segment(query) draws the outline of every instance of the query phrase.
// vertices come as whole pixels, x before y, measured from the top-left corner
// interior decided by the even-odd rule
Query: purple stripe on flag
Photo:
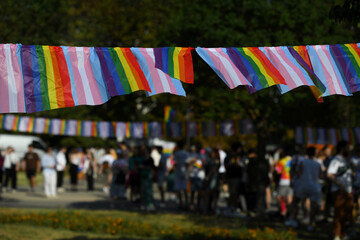
[[[330,48],[334,54],[333,55],[335,59],[336,59],[342,70],[345,75],[345,77],[349,84],[348,84],[351,91],[352,92],[357,92],[358,90],[357,86],[352,75],[351,71],[344,58],[339,48],[339,46],[335,45],[329,45]]]
[[[163,69],[163,63],[162,52],[162,48],[154,48],[155,62],[155,68],[162,69]]]
[[[253,83],[253,81],[247,69],[244,64],[239,64],[242,63],[243,63],[241,58],[236,52],[233,48],[226,48],[231,60],[232,60],[234,64],[247,79],[252,85]],[[250,88],[252,88],[251,86]],[[256,92],[256,89],[255,90]]]
[[[31,52],[31,46],[27,46],[23,45],[22,47],[21,54],[22,64],[24,83],[24,91],[26,106],[26,112],[36,112],[36,108],[34,92],[33,75],[32,69]]]
[[[110,95],[111,96],[118,96],[117,90],[113,79],[106,63],[105,57],[103,52],[101,48],[99,47],[95,47],[95,50],[99,58],[102,72],[103,73],[103,77]]]
[[[308,73],[314,82],[315,86],[319,88],[319,89],[322,93],[325,92],[325,85],[321,82],[319,78],[311,68],[305,61],[297,51],[292,47],[288,47],[288,49],[292,55],[298,62]]]

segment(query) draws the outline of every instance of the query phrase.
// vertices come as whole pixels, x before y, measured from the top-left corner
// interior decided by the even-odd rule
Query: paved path
[[[133,204],[125,200],[117,200],[112,208],[109,195],[103,192],[101,182],[95,182],[95,191],[87,191],[86,182],[81,180],[78,186],[78,191],[74,192],[70,190],[69,180],[65,178],[65,192],[60,192],[56,199],[49,199],[45,197],[43,189],[41,185],[35,187],[35,192],[30,192],[29,187],[19,186],[16,192],[8,191],[3,191],[2,196],[2,200],[0,200],[0,207],[6,207],[37,208],[69,209],[95,209],[99,210],[101,209],[105,210],[114,209],[132,211],[136,211],[140,210],[140,204]],[[171,212],[177,211],[175,201],[167,201],[165,208],[157,210]],[[155,203],[159,203],[160,196],[154,183],[154,195]],[[129,198],[129,190],[128,193],[128,200]]]

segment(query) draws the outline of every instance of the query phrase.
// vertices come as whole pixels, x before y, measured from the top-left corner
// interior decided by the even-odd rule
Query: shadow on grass
[[[94,237],[96,238],[84,236],[80,235],[81,236],[77,236],[69,238],[57,238],[53,240],[112,240],[116,238],[112,237],[114,238],[105,238],[107,237],[102,238]],[[132,238],[122,237],[117,239],[128,240],[137,240],[140,238]]]
[[[262,218],[257,217],[251,218],[246,217],[242,218],[237,217],[211,216],[193,214],[189,214],[186,220],[195,223],[193,224],[201,225],[205,227],[210,226],[220,226],[224,228],[233,229],[233,230],[242,228],[253,229],[263,229],[266,227],[274,229],[276,231],[285,231],[290,229],[285,226],[282,220],[275,216],[269,215],[265,216]],[[332,233],[332,223],[318,223],[313,231],[307,231],[307,225],[301,225],[297,228],[292,230],[298,233],[298,239],[310,240],[311,239],[322,240],[326,240],[331,239]],[[360,239],[360,235],[358,231],[358,235],[353,239]],[[359,224],[357,224],[356,228],[359,228]]]

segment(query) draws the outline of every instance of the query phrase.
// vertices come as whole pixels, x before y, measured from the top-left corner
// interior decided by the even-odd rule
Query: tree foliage
[[[328,16],[333,6],[333,1],[251,0],[238,1],[234,0],[182,0],[123,0],[85,1],[65,0],[29,1],[19,0],[15,6],[11,0],[0,1],[0,38],[3,43],[7,42],[29,44],[54,45],[144,47],[176,46],[209,47],[298,45],[347,43],[356,41],[356,32],[351,24],[345,22],[341,23]],[[187,110],[191,109],[193,119],[198,120],[239,118],[250,117],[255,121],[259,129],[286,128],[297,126],[342,127],[359,125],[358,96],[349,98],[334,96],[325,99],[325,103],[318,104],[307,87],[302,87],[281,96],[276,87],[263,90],[250,96],[242,86],[230,91],[217,75],[194,53],[195,85],[185,85],[188,97],[184,98],[165,94],[148,98],[141,92],[114,98],[104,105],[91,107],[85,106],[50,111],[33,114],[39,116],[59,117],[79,119],[142,121],[163,119],[163,105],[168,104],[173,105],[178,111],[177,120],[184,120]]]

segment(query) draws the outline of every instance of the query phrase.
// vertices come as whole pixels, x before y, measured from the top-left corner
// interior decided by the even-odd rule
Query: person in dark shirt
[[[40,159],[37,153],[34,152],[34,148],[32,144],[31,143],[28,147],[28,151],[25,155],[23,161],[23,168],[26,172],[26,175],[29,181],[30,187],[30,191],[34,192],[35,190],[35,186],[36,172],[39,172],[40,170]]]
[[[144,206],[144,210],[150,211],[154,211],[155,209],[153,197],[153,188],[154,168],[155,168],[153,159],[150,156],[150,152],[146,146],[143,146],[141,150],[142,155],[144,158],[144,160],[140,167],[141,183],[141,189],[143,202]]]
[[[229,211],[234,212],[237,206],[237,201],[239,192],[239,188],[241,179],[241,168],[240,163],[243,156],[243,151],[241,143],[234,143],[231,148],[231,152],[229,153],[225,159],[226,177],[226,181],[228,185],[229,193],[228,208],[228,213],[230,213]]]

